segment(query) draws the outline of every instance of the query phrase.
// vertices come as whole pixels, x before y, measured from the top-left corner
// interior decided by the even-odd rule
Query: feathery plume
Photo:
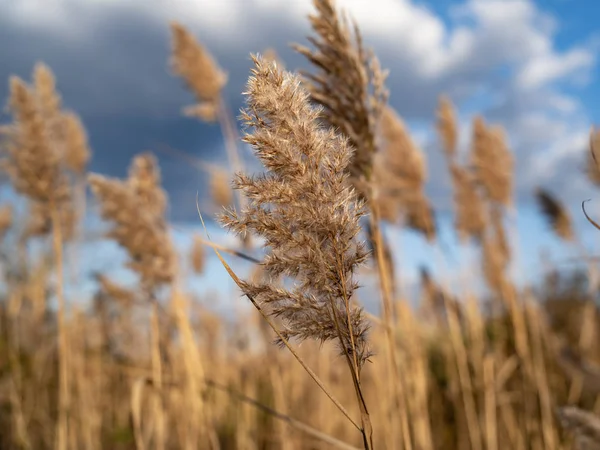
[[[543,215],[545,216],[550,226],[557,236],[566,241],[572,241],[574,237],[570,216],[560,201],[549,192],[539,187],[538,187],[535,192],[536,199]]]
[[[20,193],[40,203],[48,203],[52,201],[59,203],[68,196],[68,187],[61,172],[60,155],[56,147],[52,144],[47,125],[39,109],[35,95],[25,82],[17,77],[11,77],[10,82],[10,94],[9,107],[14,119],[14,123],[9,140],[4,147],[9,157],[3,161],[3,167],[9,176],[15,189]]]
[[[171,22],[172,41],[171,64],[173,72],[182,78],[195,96],[200,105],[208,105],[202,110],[196,110],[202,118],[216,118],[216,113],[212,116],[208,114],[208,110],[217,111],[222,89],[226,84],[228,78],[205,48],[196,40],[192,34],[179,23]]]
[[[66,166],[75,173],[80,175],[84,174],[87,165],[91,156],[91,152],[89,147],[87,134],[79,116],[73,112],[67,112],[62,115],[64,130],[64,162]]]
[[[128,251],[130,258],[129,267],[139,275],[143,285],[150,293],[161,284],[169,283],[174,279],[175,265],[175,254],[165,226],[164,218],[159,213],[165,209],[166,199],[157,193],[158,189],[157,182],[158,176],[153,165],[154,159],[142,154],[134,160],[130,172],[130,177],[126,182],[96,174],[89,175],[88,179],[93,192],[100,202],[102,217],[114,224],[109,236]],[[154,198],[165,199],[165,204],[154,205],[150,203]]]
[[[137,197],[139,206],[147,211],[149,216],[154,218],[160,226],[166,226],[164,217],[167,206],[167,197],[165,192],[161,186],[161,175],[159,166],[155,156],[148,152],[135,156],[129,170],[129,176],[127,182],[135,196]]]
[[[433,207],[425,195],[421,192],[417,192],[417,193],[404,199],[405,219],[406,225],[410,228],[423,234],[429,242],[433,242],[436,237],[436,230]]]
[[[460,239],[464,241],[469,238],[480,240],[482,237],[486,227],[485,204],[478,191],[475,180],[471,173],[459,165],[452,163],[450,167],[451,171],[454,194],[455,220],[455,228]]]
[[[308,38],[316,50],[299,45],[293,47],[318,69],[314,74],[303,73],[307,87],[314,101],[324,107],[323,116],[327,123],[347,137],[355,151],[348,169],[351,179],[361,194],[364,187],[363,181],[371,179],[372,159],[376,151],[375,134],[380,114],[387,101],[388,94],[384,84],[387,74],[381,70],[378,60],[373,53],[364,49],[358,27],[354,23],[354,34],[350,31],[348,21],[340,16],[334,6],[333,0],[312,0],[318,14],[309,16],[315,36]]]
[[[451,100],[446,96],[440,96],[437,114],[437,125],[438,133],[442,141],[444,150],[448,158],[452,159],[455,156],[458,138],[457,124],[456,115]]]
[[[414,144],[401,119],[390,106],[384,108],[380,124],[380,132],[382,143],[382,150],[376,157],[374,163],[374,181],[378,189],[377,198],[382,218],[395,224],[402,212],[406,225],[411,228],[423,233],[430,241],[435,239],[435,228],[432,208],[424,192],[424,184],[427,177],[426,165],[423,152]]]
[[[511,204],[513,178],[513,158],[506,144],[505,133],[501,127],[488,127],[481,116],[476,116],[473,122],[473,134],[471,156],[471,161],[478,184],[482,186],[489,199],[506,206]]]
[[[420,190],[423,186],[427,178],[427,169],[424,154],[413,142],[402,120],[394,110],[389,106],[384,108],[382,115],[379,129],[383,143],[382,147],[383,161],[382,168],[388,172],[391,176],[385,181],[390,181],[394,183],[393,188],[399,191],[403,190],[409,192],[415,190]]]
[[[61,115],[62,101],[60,96],[56,90],[56,81],[53,72],[49,67],[42,63],[37,63],[34,68],[33,77],[34,88],[40,112],[47,124],[49,134],[54,139],[60,140],[64,137],[63,132],[63,128],[61,122]]]
[[[249,200],[249,206],[240,214],[228,209],[219,219],[225,227],[239,234],[254,233],[263,237],[271,251],[263,263],[264,270],[273,278],[283,274],[294,278],[296,282],[293,289],[276,288],[269,284],[242,283],[243,291],[252,297],[272,315],[283,319],[285,326],[282,333],[285,338],[338,340],[342,351],[361,366],[370,355],[367,343],[367,324],[360,308],[352,304],[352,296],[358,286],[352,279],[354,271],[368,257],[364,247],[356,238],[360,230],[359,221],[364,212],[362,203],[356,199],[354,190],[347,184],[346,167],[353,153],[344,138],[318,126],[320,110],[310,106],[308,94],[294,75],[282,72],[275,66],[253,57],[255,65],[247,87],[247,108],[241,113],[245,124],[251,131],[243,137],[268,171],[257,178],[238,173],[235,183],[236,189],[241,189]]]

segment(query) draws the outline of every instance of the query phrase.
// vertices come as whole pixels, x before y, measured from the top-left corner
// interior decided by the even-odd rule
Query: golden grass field
[[[34,67],[31,81],[10,78],[9,122],[1,127],[2,170],[28,210],[19,217],[7,203],[0,210],[4,288],[0,300],[0,449],[158,449],[353,449],[600,449],[600,361],[597,265],[577,236],[566,209],[550,192],[539,189],[535,194],[549,226],[563,243],[580,249],[583,271],[574,273],[548,268],[541,289],[519,288],[511,277],[515,263],[514,159],[502,127],[475,116],[468,155],[459,155],[455,105],[441,93],[436,120],[440,157],[446,161],[453,198],[454,230],[464,249],[478,254],[486,295],[474,284],[450,290],[451,273],[469,269],[445,264],[430,200],[426,196],[427,161],[398,114],[387,103],[386,73],[373,52],[363,46],[359,29],[341,17],[332,0],[314,0],[310,46],[294,46],[310,65],[308,73],[288,72],[273,51],[254,56],[238,124],[221,95],[229,77],[210,54],[185,27],[172,22],[171,71],[185,82],[195,102],[182,113],[221,127],[229,166],[211,171],[210,188],[221,226],[240,238],[229,248],[200,233],[186,256],[194,274],[181,267],[166,217],[168,202],[156,157],[146,151],[135,157],[124,180],[87,172],[91,151],[84,126],[76,112],[65,109],[51,68],[41,63]],[[69,295],[74,264],[88,256],[80,249],[86,238],[83,217],[98,213],[111,226],[107,237],[127,251],[129,268],[139,276],[137,287],[122,286],[104,274],[97,274],[98,289],[91,304],[83,304]],[[409,298],[392,264],[399,259],[383,231],[383,224],[396,230],[411,229],[422,234],[439,254],[440,278],[423,272],[419,298]],[[253,310],[224,318],[210,311],[184,288],[183,280],[204,272],[208,252],[216,252],[223,269]],[[591,130],[587,177],[600,186],[600,132]],[[362,310],[360,283],[374,279],[380,315]],[[265,170],[260,176],[247,172],[241,152],[251,149]],[[247,280],[235,267],[241,259],[255,267]],[[41,252],[28,251],[33,240],[42,242]]]

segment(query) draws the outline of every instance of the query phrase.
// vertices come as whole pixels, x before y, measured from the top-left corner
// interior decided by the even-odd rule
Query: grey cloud
[[[85,27],[76,37],[50,30],[42,31],[0,21],[0,98],[7,98],[6,81],[12,73],[28,78],[35,62],[41,60],[50,65],[57,75],[58,84],[67,105],[80,113],[89,131],[94,153],[91,170],[123,177],[131,157],[137,152],[171,146],[199,158],[223,160],[221,135],[217,126],[210,126],[180,116],[180,109],[192,102],[192,96],[185,91],[180,80],[171,75],[168,68],[169,44],[168,17],[161,21],[128,9],[108,9],[105,14],[92,18],[88,9],[80,4],[78,14]],[[522,45],[528,29],[511,30],[517,38],[511,40],[500,26],[474,27],[465,32],[477,34],[477,38],[441,72],[428,77],[423,75],[418,54],[401,42],[383,41],[365,36],[366,44],[374,46],[384,66],[391,69],[389,83],[392,104],[407,121],[429,121],[432,125],[439,93],[448,92],[459,105],[482,90],[500,95],[500,102],[484,112],[489,119],[505,124],[517,144],[519,179],[525,180],[519,187],[523,197],[533,184],[532,167],[526,163],[535,152],[543,151],[548,144],[546,137],[523,129],[520,122],[528,111],[544,107],[545,91],[537,90],[529,93],[517,92],[511,78],[514,74],[516,61],[533,52]],[[225,95],[234,113],[242,106],[242,93],[250,67],[249,54],[272,46],[279,52],[289,68],[307,67],[305,61],[287,47],[290,42],[306,43],[309,23],[263,10],[264,15],[253,15],[240,3],[242,20],[231,30],[226,25],[191,28],[231,76]],[[172,201],[171,219],[182,221],[196,219],[195,198],[197,189],[204,196],[206,190],[195,168],[172,156],[158,153],[162,166],[164,181]],[[425,146],[430,162],[430,193],[443,204],[449,204],[448,176],[436,142],[433,137]],[[564,166],[575,171],[576,162]],[[534,38],[531,45],[545,45]]]

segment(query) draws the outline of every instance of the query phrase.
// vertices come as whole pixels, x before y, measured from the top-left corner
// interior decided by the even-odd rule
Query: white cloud
[[[524,64],[517,77],[517,83],[523,88],[528,89],[532,89],[556,80],[576,73],[581,70],[590,67],[594,60],[594,55],[588,50],[578,48],[563,54],[558,54],[550,52],[545,52],[539,55],[536,55]]]
[[[338,0],[336,4],[356,18],[368,44],[374,47],[386,66],[391,69],[390,83],[392,104],[408,119],[429,117],[432,121],[437,96],[444,91],[457,100],[460,108],[470,103],[469,112],[482,106],[492,119],[505,125],[519,157],[533,163],[527,165],[533,177],[557,172],[556,168],[578,148],[589,121],[580,101],[560,88],[566,82],[590,81],[596,62],[597,49],[587,44],[576,44],[559,52],[553,39],[560,28],[559,20],[541,11],[532,0],[468,0],[452,8],[449,19],[444,19],[428,8],[411,0]],[[21,0],[0,3],[0,16],[24,27],[49,30],[67,37],[92,40],[100,36],[91,25],[112,14],[132,13],[150,20],[158,27],[165,27],[168,20],[176,19],[191,27],[221,49],[246,48],[258,42],[261,35],[276,29],[282,46],[290,42],[305,42],[304,36],[295,32],[308,27],[307,14],[313,11],[311,0],[154,0]]]

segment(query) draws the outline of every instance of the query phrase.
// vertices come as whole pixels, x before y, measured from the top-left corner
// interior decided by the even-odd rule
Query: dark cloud
[[[157,150],[170,146],[200,159],[226,161],[219,126],[205,124],[180,116],[181,108],[192,103],[192,96],[184,88],[180,80],[169,73],[168,63],[170,42],[168,16],[162,21],[134,9],[107,7],[101,15],[95,15],[96,9],[71,2],[79,8],[73,16],[80,20],[80,29],[73,34],[56,29],[18,25],[16,21],[0,20],[0,99],[7,98],[7,79],[12,73],[28,79],[36,61],[44,61],[54,70],[66,105],[80,113],[88,129],[94,153],[91,170],[115,176],[123,176],[133,155],[141,151],[156,150],[161,163],[165,186],[172,200],[171,219],[177,221],[196,220],[195,196],[198,190],[203,199],[207,191],[204,176],[183,159]],[[440,59],[440,69],[427,71],[426,56],[415,53],[420,35],[404,41],[386,40],[366,33],[365,41],[376,48],[384,66],[391,69],[389,84],[392,104],[409,123],[428,121],[432,124],[439,94],[446,91],[460,104],[475,98],[483,91],[498,94],[500,100],[485,112],[490,119],[504,124],[510,133],[515,133],[518,173],[522,195],[534,184],[532,155],[545,149],[550,143],[542,130],[530,137],[519,124],[528,110],[544,107],[545,91],[540,89],[527,93],[520,92],[514,84],[518,62],[533,55],[546,34],[537,35],[527,26],[535,20],[522,19],[509,34],[501,21],[479,12],[481,21],[472,15],[469,20],[476,21],[463,30],[464,48],[447,61],[442,52],[452,50],[452,29],[431,57]],[[197,26],[192,29],[230,75],[225,96],[235,115],[242,105],[242,93],[250,68],[249,53],[274,47],[290,69],[306,67],[305,60],[288,48],[290,42],[306,43],[308,21],[292,20],[279,9],[255,8],[253,2],[239,2],[235,4],[241,19],[221,25]],[[449,204],[449,179],[435,138],[430,138],[425,145],[429,158],[431,183],[428,189],[435,199],[445,205]],[[575,170],[575,158],[568,158],[564,169]],[[478,2],[466,2],[473,11]],[[529,37],[530,45],[524,46],[522,40]],[[569,185],[567,178],[562,177],[564,187]],[[463,28],[467,20],[456,23]]]

